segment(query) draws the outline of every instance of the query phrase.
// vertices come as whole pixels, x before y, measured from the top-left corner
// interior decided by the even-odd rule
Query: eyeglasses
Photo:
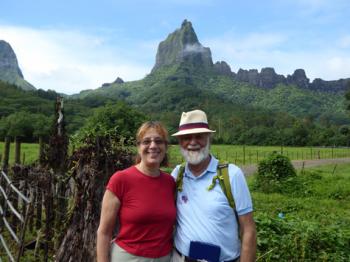
[[[138,144],[140,144],[144,146],[148,146],[151,145],[152,141],[153,142],[157,145],[159,145],[157,146],[165,144],[165,140],[164,140],[160,138],[156,138],[154,139],[145,139],[141,141],[138,142]]]

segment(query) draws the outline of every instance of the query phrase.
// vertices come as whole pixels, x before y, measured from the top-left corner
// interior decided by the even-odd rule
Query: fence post
[[[20,164],[21,148],[20,138],[17,135],[15,138],[15,164]]]
[[[334,147],[332,145],[331,154],[332,158],[334,158]]]
[[[28,222],[29,214],[30,214],[33,202],[32,192],[30,192],[30,201],[27,207],[23,225],[20,238],[20,245],[18,250],[17,259],[16,261],[19,262],[20,260],[21,255],[22,257],[24,246],[24,242],[26,227]]]
[[[11,138],[7,136],[5,137],[4,152],[3,157],[2,168],[6,174],[8,168],[9,160],[10,148]]]
[[[246,160],[245,155],[245,145],[243,145],[243,165],[245,165],[245,158]]]
[[[313,158],[313,154],[312,147],[310,147],[310,157],[311,161]]]

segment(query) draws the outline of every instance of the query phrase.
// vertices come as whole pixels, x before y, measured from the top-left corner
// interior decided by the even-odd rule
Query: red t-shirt
[[[174,198],[175,186],[175,181],[170,175],[163,172],[157,177],[148,176],[139,171],[134,165],[126,170],[116,172],[110,179],[107,185],[107,189],[114,193],[117,196],[121,203],[119,214],[120,230],[115,241],[121,248],[134,255],[152,258],[158,258],[167,255],[171,251],[173,243],[173,228],[176,218],[176,210]]]

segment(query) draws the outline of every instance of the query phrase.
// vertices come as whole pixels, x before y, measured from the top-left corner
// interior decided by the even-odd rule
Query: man
[[[182,181],[181,189],[177,193],[177,224],[175,236],[175,248],[173,254],[172,262],[189,261],[204,261],[193,259],[189,256],[195,253],[214,253],[218,250],[219,255],[215,261],[239,261],[243,262],[250,261],[255,261],[256,249],[256,233],[251,197],[242,171],[236,165],[228,164],[228,175],[236,210],[232,209],[223,190],[215,178],[218,171],[218,160],[209,153],[211,133],[215,132],[209,128],[206,114],[201,109],[182,113],[178,132],[172,135],[178,137],[181,152],[186,161]],[[172,175],[176,181],[180,169],[180,165],[173,170]],[[212,190],[207,188],[214,183]]]

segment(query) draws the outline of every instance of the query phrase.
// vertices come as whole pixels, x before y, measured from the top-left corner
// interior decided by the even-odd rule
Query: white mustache
[[[190,146],[190,144],[187,148],[187,150],[199,150],[202,148],[198,145],[199,146]]]

